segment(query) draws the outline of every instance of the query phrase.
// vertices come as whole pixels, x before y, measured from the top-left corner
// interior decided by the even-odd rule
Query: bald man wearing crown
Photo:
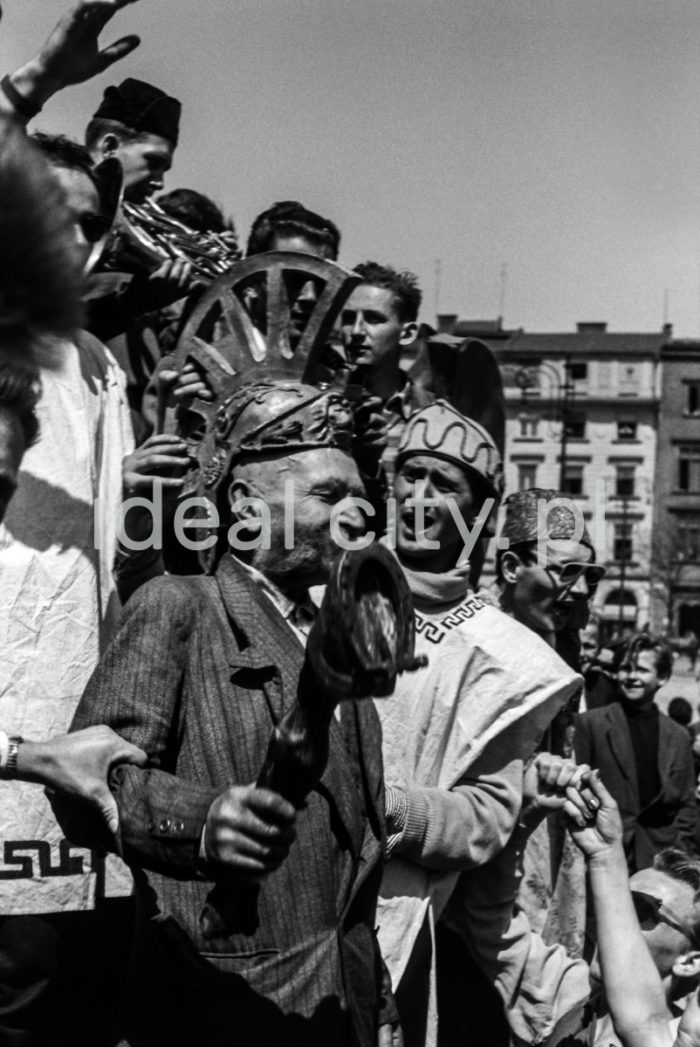
[[[255,786],[273,729],[295,702],[307,636],[317,613],[308,588],[326,582],[338,552],[338,534],[349,543],[361,536],[364,517],[349,499],[364,494],[352,455],[352,414],[339,395],[302,382],[324,338],[330,299],[338,311],[350,275],[331,263],[275,254],[265,261],[242,263],[243,280],[253,266],[260,284],[268,272],[267,299],[277,320],[266,339],[244,319],[237,295],[228,293],[236,272],[224,277],[225,295],[251,339],[215,343],[235,355],[237,378],[209,413],[194,478],[200,492],[220,513],[222,543],[207,575],[157,578],[143,585],[128,601],[119,633],[84,693],[73,727],[98,721],[115,725],[126,740],[140,740],[151,761],[141,775],[115,775],[112,785],[120,813],[119,833],[104,844],[122,855],[134,872],[142,913],[125,1033],[131,1047],[246,1045],[250,1047],[391,1047],[396,1014],[375,934],[377,901],[385,844],[384,805],[379,725],[373,702],[345,703],[330,724],[326,770],[298,813],[281,795]],[[260,884],[257,930],[229,925],[213,939],[201,917],[214,882],[229,901],[245,906],[250,884]],[[287,279],[296,286],[312,277],[329,291],[291,353],[289,335],[294,298],[283,287]],[[67,833],[96,840],[101,827],[87,824],[75,806],[60,812]]]
[[[496,443],[484,428],[441,399],[410,416],[398,446],[394,487],[396,506],[395,550],[411,589],[415,605],[417,652],[427,655],[427,665],[398,680],[394,694],[376,704],[382,725],[390,859],[383,877],[378,915],[380,945],[391,975],[407,1047],[432,1047],[437,1041],[434,928],[462,872],[478,868],[499,853],[514,831],[522,801],[523,768],[553,716],[579,686],[579,679],[545,642],[470,591],[470,556],[502,491],[502,462]]]

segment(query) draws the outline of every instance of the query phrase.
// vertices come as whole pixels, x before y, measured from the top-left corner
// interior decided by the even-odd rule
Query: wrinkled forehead
[[[363,491],[361,478],[356,464],[352,456],[340,448],[330,447],[322,447],[296,451],[285,455],[275,455],[257,460],[253,459],[234,466],[233,475],[266,482],[282,489],[286,480],[293,480],[301,489],[328,481],[337,481]]]
[[[434,472],[456,481],[469,481],[467,471],[457,463],[436,455],[424,454],[409,454],[402,462],[396,474],[400,474],[408,468],[420,469],[421,471]]]

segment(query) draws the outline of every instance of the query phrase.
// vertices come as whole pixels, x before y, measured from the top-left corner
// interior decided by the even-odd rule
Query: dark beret
[[[120,122],[134,131],[159,135],[176,146],[178,139],[181,103],[158,88],[145,82],[129,78],[117,86],[110,86],[105,91],[101,105],[95,113],[93,118],[110,119]]]

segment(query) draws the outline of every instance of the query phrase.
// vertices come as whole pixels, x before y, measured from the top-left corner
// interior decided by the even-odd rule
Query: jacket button
[[[173,825],[173,832],[178,833],[183,833],[185,828],[183,821],[176,821]]]
[[[170,818],[164,818],[159,825],[159,831],[165,834],[170,830],[172,822]]]
[[[151,821],[151,822],[148,823],[147,828],[148,833],[151,834],[155,833],[156,829],[155,823]]]

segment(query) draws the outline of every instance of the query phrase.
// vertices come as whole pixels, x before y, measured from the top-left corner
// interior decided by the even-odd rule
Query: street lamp
[[[536,385],[533,376],[538,373],[547,376],[552,383],[556,383],[557,399],[560,404],[559,412],[561,421],[559,490],[563,492],[565,485],[567,461],[568,427],[571,417],[569,408],[575,394],[575,388],[571,378],[571,364],[568,354],[564,359],[564,374],[563,381],[559,369],[552,363],[548,361],[543,361],[538,364],[520,367],[514,377],[515,384],[521,389],[523,402],[527,399],[527,392]]]

